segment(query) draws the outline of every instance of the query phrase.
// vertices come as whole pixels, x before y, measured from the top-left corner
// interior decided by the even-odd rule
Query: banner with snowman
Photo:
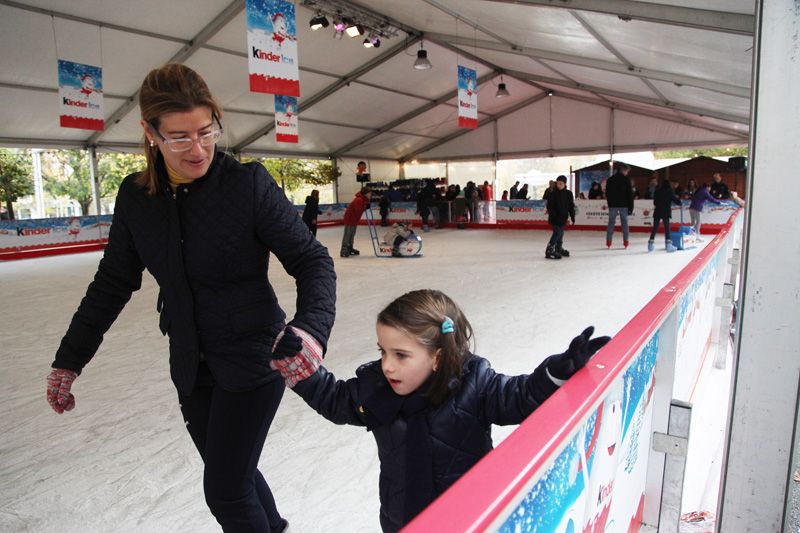
[[[460,128],[466,128],[473,129],[478,127],[477,72],[477,71],[458,64],[458,124]]]
[[[282,0],[246,0],[247,35],[250,91],[290,96],[300,97],[297,39],[296,34],[295,6],[293,2]]]
[[[297,98],[290,96],[283,96],[277,95],[274,97],[276,136],[276,141],[286,143],[298,143],[298,130]]]
[[[498,529],[501,533],[511,533],[519,531],[543,531],[555,533],[599,533],[611,531],[627,532],[638,531],[643,521],[645,484],[651,430],[655,369],[658,356],[660,333],[656,332],[631,363],[625,373],[611,385],[601,403],[591,412],[585,422],[577,427],[575,432],[544,473],[539,476],[520,502]]]
[[[59,103],[60,126],[64,127],[103,131],[104,125],[102,81],[102,69],[99,67],[58,59]]]

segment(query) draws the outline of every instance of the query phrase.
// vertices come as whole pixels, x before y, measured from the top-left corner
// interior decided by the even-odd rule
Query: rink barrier
[[[17,259],[48,255],[89,251],[102,249],[107,241],[112,215],[0,221],[0,260]],[[544,202],[540,200],[516,201],[480,202],[477,211],[479,217],[477,222],[461,224],[466,228],[481,229],[550,229],[547,219]],[[579,200],[575,201],[577,206],[576,223],[566,228],[577,230],[605,230],[607,222],[607,206],[603,200]],[[729,202],[721,206],[712,205],[703,213],[703,234],[714,234],[721,230],[730,215],[738,209],[735,203]],[[652,223],[652,202],[648,200],[636,200],[634,214],[629,220],[631,232],[650,232]],[[415,227],[421,227],[421,219],[416,212],[416,202],[396,202],[389,208],[388,223],[401,222],[411,223]],[[318,227],[342,225],[347,204],[337,203],[320,205],[317,220]],[[444,226],[454,228],[459,224],[449,212]],[[376,220],[380,220],[379,206],[372,205],[371,209]],[[673,220],[679,220],[679,209],[674,209]],[[449,203],[440,203],[439,208],[450,210]],[[300,215],[306,206],[295,206]],[[677,230],[679,223],[675,222],[671,226],[673,230]],[[366,225],[366,219],[362,217],[360,224]]]
[[[715,302],[731,268],[729,261],[741,233],[742,217],[736,211],[716,236],[626,324],[598,354],[502,442],[404,529],[405,533],[437,531],[470,532],[498,531],[579,532],[637,532],[642,525],[658,526],[662,506],[665,454],[650,450],[652,432],[667,433],[670,404],[674,398],[690,395],[710,349],[717,349],[709,340],[715,338]]]

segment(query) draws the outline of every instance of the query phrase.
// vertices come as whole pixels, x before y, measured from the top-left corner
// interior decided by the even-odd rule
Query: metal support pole
[[[339,177],[336,177],[334,183],[334,203],[339,203]],[[333,157],[332,162],[334,174],[336,176],[338,169],[338,159]]]
[[[98,171],[96,147],[93,146],[89,148],[90,162],[90,175],[92,190],[93,202],[95,209],[95,214],[99,216],[101,213],[101,205],[98,180]],[[90,213],[83,213],[84,217]]]
[[[668,532],[679,533],[681,508],[686,461],[690,431],[692,407],[689,403],[677,400],[672,400],[670,407],[668,434],[653,432],[653,451],[665,453],[664,475],[658,531],[663,533]]]

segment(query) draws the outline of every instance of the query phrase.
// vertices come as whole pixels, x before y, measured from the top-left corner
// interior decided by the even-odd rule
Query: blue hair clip
[[[443,334],[452,333],[454,332],[454,324],[453,320],[449,317],[445,316],[443,321],[441,325],[441,331]]]

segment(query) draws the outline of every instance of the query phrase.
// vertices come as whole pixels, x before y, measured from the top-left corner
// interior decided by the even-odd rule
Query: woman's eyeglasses
[[[196,141],[201,147],[207,147],[215,144],[221,137],[224,132],[224,130],[215,114],[211,115],[219,128],[198,136],[196,140],[189,138],[167,139],[159,132],[152,120],[149,124],[153,132],[161,139],[162,143],[166,145],[169,150],[173,152],[182,152],[191,150]]]

